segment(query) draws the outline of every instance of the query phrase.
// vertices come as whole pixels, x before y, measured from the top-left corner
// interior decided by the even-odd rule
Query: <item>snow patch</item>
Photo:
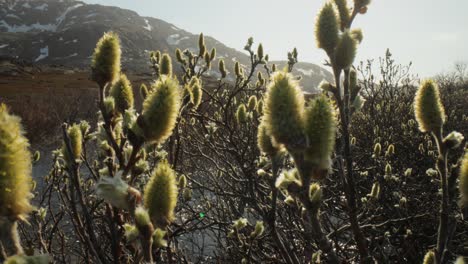
[[[4,48],[10,45],[8,44],[2,44],[1,46],[0,44],[0,49]]]
[[[314,72],[314,70],[313,69],[305,70],[307,69],[297,68],[297,71],[301,72],[303,75],[308,76],[312,76]]]
[[[1,20],[0,23],[0,27],[5,27],[7,30],[7,32],[15,32],[13,33],[22,32],[27,32],[35,30],[44,31],[55,31],[56,29],[56,25],[52,24],[42,24],[36,23],[29,25],[10,25],[3,20]]]
[[[182,40],[189,39],[189,37],[182,37],[181,39],[179,34],[172,34],[174,35],[170,35],[166,40],[166,42],[170,45],[178,45]]]
[[[56,19],[57,23],[56,27],[57,29],[64,20],[67,14],[73,10],[81,6],[83,6],[84,5],[80,3],[78,4],[77,4],[66,9],[62,15],[61,15]]]
[[[5,27],[7,30],[7,32],[27,32],[36,30],[43,31],[50,31],[55,32],[64,20],[67,14],[71,11],[81,6],[83,6],[84,5],[80,3],[66,9],[56,20],[56,24],[44,24],[36,23],[29,25],[10,25],[6,22],[4,20],[0,20],[0,27]],[[26,7],[30,8],[30,6],[28,2],[22,5],[24,6],[22,7]],[[46,4],[45,4],[41,6],[48,5]]]
[[[84,17],[87,18],[93,17],[97,15],[97,13],[93,12],[89,14]]]
[[[177,31],[181,30],[180,29],[174,26],[171,26],[172,29]]]
[[[27,8],[31,8],[30,4],[27,2],[23,4],[22,7]]]
[[[152,31],[152,27],[149,23],[147,19],[144,19],[144,20],[146,24],[147,25],[143,26],[143,28],[149,31]]]
[[[7,14],[6,17],[11,17],[12,18],[19,19],[21,18],[14,14]]]
[[[48,5],[47,3],[43,3],[42,5],[34,7],[34,9],[41,10],[43,11],[48,9]]]
[[[40,54],[35,60],[35,62],[39,61],[49,56],[49,47],[47,46],[45,47],[40,49]]]

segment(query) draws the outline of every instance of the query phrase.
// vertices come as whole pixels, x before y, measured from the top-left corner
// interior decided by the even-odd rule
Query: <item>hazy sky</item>
[[[117,6],[133,10],[144,16],[150,16],[162,19],[192,33],[203,32],[238,50],[242,50],[248,37],[253,36],[256,42],[262,42],[271,59],[285,59],[287,52],[294,47],[298,48],[300,61],[321,64],[325,58],[324,52],[316,48],[314,37],[314,28],[315,16],[325,0],[292,0],[286,1],[268,0],[103,0],[84,0],[85,2]],[[364,33],[364,40],[358,51],[358,61],[383,56],[386,49],[390,49],[398,63],[406,64],[413,61],[413,72],[425,77],[452,69],[455,61],[468,62],[468,0],[373,0],[366,15],[357,17],[353,27],[361,27]]]

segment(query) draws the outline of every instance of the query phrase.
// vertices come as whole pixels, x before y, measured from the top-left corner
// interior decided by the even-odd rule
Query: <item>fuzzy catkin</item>
[[[111,32],[107,32],[101,38],[98,42],[92,56],[91,68],[92,72],[92,79],[98,83],[102,87],[107,83],[113,83],[120,73],[121,54],[120,41],[116,33]]]
[[[440,96],[439,90],[437,84],[432,80],[425,80],[420,86],[416,94],[414,101],[414,108],[416,120],[418,122],[420,131],[423,132],[438,132],[442,127],[445,121],[445,111],[441,101]]]
[[[150,93],[143,104],[143,112],[139,119],[134,125],[132,129],[136,134],[144,137],[148,142],[159,143],[164,142],[172,133],[172,131],[176,123],[178,113],[180,106],[180,95],[178,81],[167,76],[162,76],[152,87],[153,92]]]
[[[31,196],[32,176],[31,154],[29,150],[29,143],[26,137],[19,118],[9,113],[6,105],[0,104],[0,216],[13,217],[22,217],[29,213],[33,208],[30,202]]]
[[[320,11],[317,17],[315,25],[316,25],[315,31],[316,41],[318,47],[324,49],[328,54],[332,54],[338,42],[339,38],[339,28],[340,20],[333,4],[331,3],[326,3]]]
[[[174,210],[176,206],[178,193],[176,176],[175,172],[166,161],[164,161],[159,163],[155,170],[153,172],[151,178],[144,191],[144,203],[151,218],[157,226],[164,227],[174,219]]]
[[[302,127],[304,111],[304,96],[297,82],[292,76],[291,74],[281,71],[272,74],[270,85],[268,85],[264,103],[264,120],[268,133],[274,138],[276,142],[287,145],[296,143],[297,140],[302,137]]]
[[[117,81],[113,84],[110,91],[110,96],[114,97],[116,111],[120,113],[120,114],[124,114],[126,110],[133,108],[134,102],[134,96],[132,87],[130,82],[125,74],[121,74]]]
[[[304,129],[308,144],[305,154],[305,159],[311,163],[320,170],[327,170],[330,166],[330,157],[333,151],[335,142],[335,134],[336,128],[334,111],[331,106],[329,99],[324,96],[321,96],[310,103],[312,104],[307,108],[305,116]]]

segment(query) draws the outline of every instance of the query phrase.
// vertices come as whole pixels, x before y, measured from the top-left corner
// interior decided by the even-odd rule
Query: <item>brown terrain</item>
[[[62,67],[56,67],[36,66],[11,60],[2,60],[0,64],[0,103],[6,103],[14,113],[22,117],[28,136],[34,145],[44,146],[57,143],[60,125],[64,122],[76,122],[82,119],[90,119],[92,126],[96,110],[96,101],[98,94],[98,86],[89,79],[89,69],[69,69]],[[151,75],[144,75],[130,74],[129,77],[132,82],[135,92],[136,106],[140,105],[141,100],[138,95],[138,87],[144,82],[148,85],[151,81]]]

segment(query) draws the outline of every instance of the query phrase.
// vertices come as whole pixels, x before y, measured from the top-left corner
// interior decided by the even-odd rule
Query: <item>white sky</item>
[[[316,48],[314,37],[314,25],[315,17],[325,0],[292,0],[286,1],[270,0],[159,0],[84,0],[85,2],[117,6],[135,11],[144,16],[150,16],[162,19],[192,33],[202,32],[213,37],[235,49],[242,50],[248,37],[253,36],[256,43],[261,42],[272,60],[286,59],[286,52],[297,46],[300,61],[321,64],[325,58],[324,52]],[[373,0],[366,15],[358,16],[354,26],[362,28],[364,35],[364,40],[358,51],[358,60],[377,58],[384,55],[385,50],[389,47],[398,63],[406,64],[413,61],[413,72],[422,77],[427,77],[453,69],[454,62],[468,62],[468,0]]]

